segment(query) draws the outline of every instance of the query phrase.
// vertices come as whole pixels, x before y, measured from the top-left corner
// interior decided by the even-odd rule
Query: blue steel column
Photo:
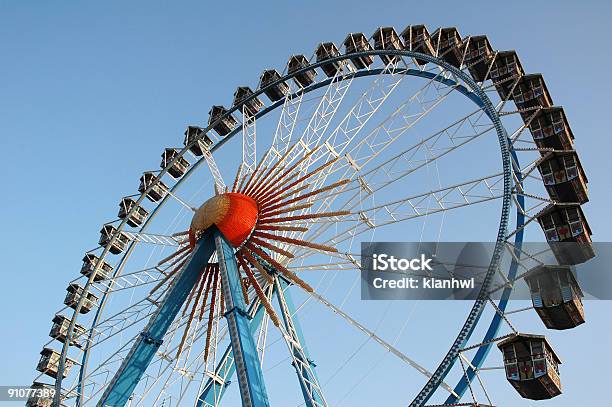
[[[231,346],[229,346],[225,351],[215,370],[215,376],[224,378],[224,383],[209,377],[197,401],[197,407],[211,407],[216,405],[222,398],[226,390],[230,383],[228,379],[234,375],[235,367]],[[300,343],[315,376],[318,380],[314,362],[311,359],[303,334],[299,320],[295,314],[296,309],[288,291],[285,291],[285,299],[290,313],[292,317],[295,330],[297,333]],[[250,330],[251,336],[254,336],[261,322],[264,312],[264,308],[259,304],[256,312],[250,323]],[[288,284],[284,278],[279,277],[280,286],[284,291]],[[251,307],[250,316],[255,311]]]
[[[297,310],[293,302],[291,294],[286,288],[290,285],[279,273],[277,273],[280,286],[283,291],[285,300],[286,303],[293,322],[294,328],[298,336],[300,344],[311,366],[314,368],[316,365],[310,356],[299,320],[296,314]],[[316,376],[316,371],[313,370]]]
[[[213,378],[209,378],[202,391],[197,401],[196,407],[211,407],[216,406],[223,396],[230,383],[230,379],[233,375],[235,371],[235,365],[231,345],[226,348],[222,357],[215,370],[215,376],[223,379],[223,381],[216,380]],[[253,309],[257,305],[257,310],[250,323],[249,327],[251,336],[254,336],[262,320],[264,313],[264,307],[257,302],[252,305],[249,315],[252,315]]]
[[[214,236],[221,276],[222,288],[225,301],[227,322],[231,340],[232,351],[236,367],[242,402],[243,407],[268,407],[269,403],[255,343],[249,327],[250,323],[243,296],[239,272],[232,247],[219,231],[215,230]]]
[[[202,270],[209,260],[214,251],[213,232],[208,230],[200,239],[195,247],[191,258],[187,265],[181,270],[170,287],[164,299],[135,343],[103,394],[97,405],[99,407],[111,406],[116,407],[125,405],[160,346],[166,333],[198,279]]]
[[[295,310],[289,292],[285,290],[288,284],[283,278],[277,276],[276,283],[276,293],[287,333],[291,338],[289,344],[294,360],[293,364],[296,371],[305,402],[306,407],[313,407],[328,406],[325,400],[314,369],[315,365],[310,358],[306,349],[300,324],[295,314]]]

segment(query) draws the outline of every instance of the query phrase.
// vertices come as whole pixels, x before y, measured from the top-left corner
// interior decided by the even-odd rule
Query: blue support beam
[[[288,284],[284,279],[276,277],[276,293],[283,319],[285,329],[290,338],[287,341],[292,353],[293,363],[303,395],[306,407],[326,407],[327,405],[315,371],[315,365],[310,358],[306,349],[302,331],[298,320],[295,314],[295,308],[291,300],[289,293],[286,289]]]
[[[211,407],[217,405],[222,398],[229,384],[229,380],[233,375],[235,371],[235,366],[231,346],[228,346],[223,355],[215,370],[215,376],[218,378],[223,378],[224,382],[210,378],[205,385],[197,401],[197,407]],[[284,291],[285,295],[285,300],[289,310],[289,314],[293,316],[292,321],[300,343],[314,374],[316,379],[318,380],[314,367],[316,366],[310,357],[308,349],[305,342],[299,320],[295,314],[296,309],[294,305],[289,292],[284,289],[290,284],[280,275],[278,279],[281,287]],[[253,304],[249,311],[249,315],[254,315],[250,323],[250,330],[251,336],[255,336],[263,318],[265,311],[263,307],[258,302]],[[257,312],[253,309],[257,306]]]
[[[119,368],[98,402],[97,407],[117,407],[124,406],[133,392],[142,376],[158,350],[168,329],[181,309],[189,293],[195,285],[204,267],[209,261],[215,249],[213,238],[213,231],[206,231],[199,240],[194,249],[191,259],[176,276],[160,306],[153,315]]]
[[[243,407],[269,407],[269,403],[256,347],[251,331],[249,317],[243,296],[240,277],[233,248],[221,233],[215,230],[214,237],[221,276],[222,289],[225,300],[225,305],[227,310],[225,314],[230,335],[233,358],[237,373]]]
[[[231,345],[226,348],[226,349],[215,370],[215,376],[218,380],[210,378],[205,385],[197,401],[196,407],[212,407],[217,405],[222,398],[236,369],[235,368],[234,360]],[[255,335],[263,318],[265,312],[264,307],[258,302],[254,302],[249,311],[249,315],[253,315],[253,319],[250,322],[249,328],[251,336]]]
[[[310,356],[299,320],[296,314],[297,309],[296,309],[291,296],[290,292],[285,289],[290,285],[281,275],[278,279],[281,289],[283,290],[285,301],[288,307],[289,312],[292,317],[294,327],[299,339],[299,341],[304,352],[308,358],[311,365],[314,367],[317,365],[310,359]]]

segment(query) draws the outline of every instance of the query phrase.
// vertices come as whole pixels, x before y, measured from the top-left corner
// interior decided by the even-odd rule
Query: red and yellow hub
[[[314,292],[313,288],[286,267],[286,262],[295,257],[290,248],[308,248],[326,252],[337,252],[336,248],[303,239],[300,234],[307,232],[310,221],[347,215],[349,211],[321,212],[309,212],[314,203],[309,199],[330,192],[347,184],[350,180],[342,180],[301,194],[309,185],[306,181],[335,162],[337,157],[303,176],[300,164],[317,150],[312,150],[292,165],[285,161],[293,149],[289,148],[283,157],[271,166],[258,167],[252,172],[238,172],[231,191],[214,196],[195,211],[189,230],[175,234],[181,236],[188,235],[188,246],[182,241],[178,250],[159,264],[171,262],[164,278],[151,292],[153,293],[176,275],[188,261],[198,238],[214,224],[236,250],[234,254],[246,305],[250,302],[248,290],[250,286],[275,325],[279,326],[280,322],[264,291],[260,277],[268,284],[274,284],[274,275],[264,264],[274,267],[275,271],[308,292]],[[177,360],[190,331],[191,323],[199,310],[198,320],[202,320],[206,304],[210,303],[204,360],[207,360],[217,299],[222,313],[226,304],[222,293],[216,294],[222,277],[218,263],[209,263],[201,271],[198,281],[191,291],[183,311],[183,317],[190,310],[189,316],[177,354]]]
[[[190,246],[194,246],[198,236],[212,225],[216,226],[230,243],[235,247],[239,247],[246,241],[253,231],[256,226],[259,212],[257,202],[252,198],[241,193],[231,192],[227,192],[213,197],[204,203],[196,212],[192,220],[189,231],[189,240]]]

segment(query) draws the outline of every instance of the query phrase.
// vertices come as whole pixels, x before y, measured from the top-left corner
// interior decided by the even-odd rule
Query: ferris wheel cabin
[[[219,136],[223,137],[230,133],[237,125],[237,120],[231,114],[227,115],[228,110],[224,106],[216,105],[211,108],[209,112],[209,117],[208,124],[209,126],[213,125],[213,129],[219,134]],[[216,122],[216,124],[212,124]]]
[[[431,37],[427,29],[424,25],[412,25],[403,30],[400,36],[404,39],[405,49],[432,56],[434,55],[434,49],[431,41]],[[417,58],[415,60],[417,64],[424,65],[428,62],[427,61]]]
[[[137,227],[143,224],[149,214],[143,207],[136,203],[134,199],[130,197],[124,197],[121,201],[119,205],[120,208],[117,216],[121,219],[125,219],[127,216],[127,224],[133,227]],[[137,207],[133,213],[128,217],[129,211],[135,206]]]
[[[548,265],[541,265],[529,271],[524,277],[529,287],[533,306],[547,328],[558,330],[571,329],[585,322],[585,316],[581,298],[583,294],[570,266]]]
[[[168,168],[168,172],[172,177],[176,179],[180,178],[186,173],[189,166],[189,162],[185,158],[181,156],[176,161],[172,167]],[[162,155],[162,160],[159,166],[163,169],[170,164],[170,162],[176,158],[179,154],[179,150],[175,148],[166,148]]]
[[[551,199],[557,202],[570,203],[578,203],[582,204],[588,201],[587,179],[577,154],[574,150],[569,151],[557,151],[549,153],[543,161],[538,165],[538,169],[541,174],[544,184]]]
[[[538,220],[544,231],[547,241],[552,242],[591,242],[591,230],[585,218],[580,205],[575,204],[563,205],[556,205],[552,204],[538,214]]]
[[[336,57],[340,56],[340,52],[337,46],[332,42],[320,43],[315,52],[317,63]],[[327,77],[334,77],[337,73],[343,69],[344,65],[346,65],[346,61],[342,60],[343,61],[329,62],[331,63],[322,64],[321,68]]]
[[[345,39],[343,43],[345,47],[346,54],[351,54],[361,52],[374,50],[366,37],[363,33],[350,33]],[[370,55],[366,56],[354,57],[350,59],[353,65],[358,69],[364,69],[370,66],[374,61],[374,57]]]
[[[67,294],[64,301],[64,304],[73,309],[76,309],[78,303],[83,293],[83,288],[77,283],[71,283],[67,288]],[[82,314],[88,313],[93,307],[97,305],[98,297],[92,293],[88,292],[79,312]]]
[[[100,233],[101,235],[99,241],[100,246],[105,247],[105,248],[110,245],[109,250],[112,254],[118,254],[122,253],[130,240],[128,236],[123,232],[117,232],[117,228],[111,224],[107,224],[102,227]],[[111,245],[112,238],[117,233],[117,237]]]
[[[259,89],[265,89],[264,94],[273,102],[279,101],[286,96],[289,92],[289,86],[286,82],[281,82],[273,86],[267,87],[277,81],[281,79],[281,77],[278,71],[274,69],[269,70],[265,70],[260,77]]]
[[[574,137],[563,109],[562,107],[554,106],[552,107],[538,109],[534,116],[532,111],[523,114],[523,119],[529,127],[534,140],[537,146],[542,149],[546,148],[558,150],[574,150]]]
[[[65,343],[67,336],[68,330],[70,323],[70,319],[65,316],[60,314],[56,314],[52,321],[53,323],[51,330],[49,334],[50,337],[57,340],[62,343]],[[74,327],[71,337],[70,345],[75,346],[79,348],[83,348],[84,336],[86,331],[85,327],[77,323]]]
[[[233,103],[233,107],[242,107],[246,112],[252,116],[256,115],[264,106],[263,102],[259,97],[254,97],[247,101],[246,99],[250,97],[254,93],[249,86],[242,86],[238,87],[234,93]]]
[[[561,385],[558,365],[562,363],[544,336],[525,334],[514,334],[513,336],[499,343],[498,347],[502,352],[507,379],[523,398],[535,400],[549,399],[561,394]]]
[[[204,151],[208,149],[213,143],[209,136],[204,134],[203,129],[195,126],[188,126],[184,134],[185,134],[184,143],[185,147],[189,146],[189,151],[196,156],[202,156]]]
[[[497,53],[494,60],[489,73],[489,76],[493,82],[500,97],[503,101],[507,99],[514,85],[515,80],[525,74],[525,73],[521,63],[515,51],[511,50],[512,51],[502,51]]]
[[[83,263],[81,269],[81,274],[88,278],[89,278],[99,260],[99,257],[91,253],[87,253],[83,258]],[[113,268],[110,264],[103,260],[94,278],[94,282],[98,282],[109,278],[113,270]]]
[[[489,70],[494,53],[493,49],[487,37],[488,36],[474,36],[470,37],[467,44],[467,48],[465,56],[465,62],[472,77],[478,82],[482,82],[487,79],[487,75]]]
[[[60,358],[60,353],[53,349],[45,347],[40,353],[41,357],[36,368],[40,372],[45,374],[55,379],[58,375],[58,371]],[[64,378],[68,376],[73,366],[77,363],[76,360],[67,357],[65,361],[64,370],[62,375]]]
[[[404,48],[400,38],[396,31],[393,27],[380,27],[373,33],[372,37],[374,41],[374,49],[379,50],[401,50]],[[383,63],[388,64],[399,60],[399,56],[387,55],[381,55],[380,57]]]
[[[546,240],[551,243],[551,247],[559,263],[563,265],[573,265],[582,263],[590,259],[595,256],[591,243],[591,237],[592,233],[581,208],[580,204],[563,204],[559,205],[551,204],[538,214],[537,218],[545,234]],[[562,243],[575,243],[570,245]]]
[[[287,70],[288,74],[292,74],[297,71],[306,68],[310,65],[308,59],[303,55],[294,55],[290,57],[287,66]],[[301,87],[306,87],[314,83],[317,73],[313,68],[302,73],[298,74],[293,78],[297,85]]]
[[[151,172],[145,172],[140,179],[140,183],[138,191],[143,194],[151,185],[151,188],[146,195],[149,200],[153,202],[157,202],[164,198],[168,191],[168,187],[160,180],[155,183],[156,177],[155,173]]]
[[[51,407],[52,405],[53,398],[51,395],[54,390],[54,386],[47,384],[34,381],[30,388],[37,391],[27,398],[26,407]],[[38,393],[43,390],[46,393]]]
[[[553,102],[547,87],[541,74],[530,74],[522,76],[514,88],[512,98],[519,109],[526,109],[540,107],[546,108],[552,106]]]
[[[431,35],[431,45],[437,56],[443,59],[444,61],[457,68],[461,66],[463,59],[464,52],[462,39],[458,31],[455,27],[448,27],[444,28],[440,28]]]

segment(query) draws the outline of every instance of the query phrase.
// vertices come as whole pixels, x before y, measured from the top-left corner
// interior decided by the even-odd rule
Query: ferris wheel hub
[[[249,237],[256,225],[259,213],[258,206],[255,200],[248,196],[240,193],[229,192],[214,196],[205,202],[195,213],[190,226],[189,233],[190,245],[194,246],[199,235],[214,224],[230,243],[235,247],[239,247]]]

